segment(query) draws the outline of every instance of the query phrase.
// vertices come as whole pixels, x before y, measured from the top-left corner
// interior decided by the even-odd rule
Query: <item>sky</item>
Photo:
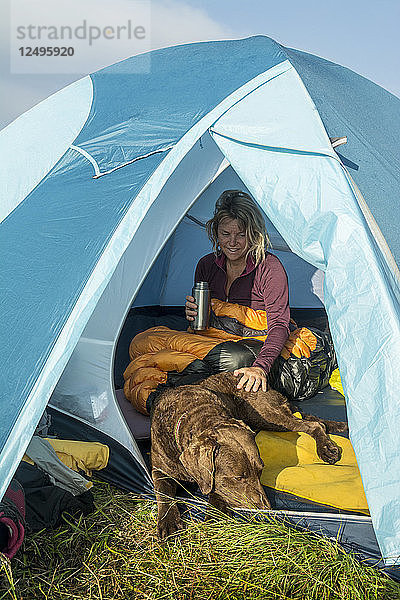
[[[194,41],[241,38],[259,34],[267,35],[284,45],[317,55],[350,68],[400,97],[400,47],[398,26],[400,21],[400,0],[338,0],[331,2],[312,0],[287,0],[283,2],[263,0],[58,0],[50,5],[50,0],[1,0],[0,9],[0,129],[46,97],[90,72],[141,51]],[[42,23],[55,6],[60,20],[73,17],[77,23],[81,18],[116,19],[123,23],[133,9],[146,24],[147,38],[144,48],[129,42],[119,45],[99,42],[96,48],[89,48],[86,62],[79,64],[79,72],[58,72],[42,74],[16,72],[15,61],[18,43],[14,40],[16,23],[22,22],[24,12],[32,11],[32,18],[40,17]],[[43,63],[43,59],[32,57],[29,68]],[[72,62],[65,58],[62,68],[67,70]],[[141,10],[135,2],[141,2]]]

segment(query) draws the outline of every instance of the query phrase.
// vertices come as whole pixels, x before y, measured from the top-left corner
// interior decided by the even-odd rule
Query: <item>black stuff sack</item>
[[[289,400],[303,401],[314,396],[319,391],[328,385],[331,374],[337,365],[334,347],[330,334],[313,328],[303,328],[292,333],[282,353],[275,361],[269,373],[269,385],[273,388],[289,398]],[[302,342],[300,335],[301,331],[305,332],[303,336],[308,342]],[[295,339],[298,334],[297,343],[292,344]]]

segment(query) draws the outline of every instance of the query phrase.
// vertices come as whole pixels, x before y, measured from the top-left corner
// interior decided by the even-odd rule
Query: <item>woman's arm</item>
[[[273,255],[269,255],[265,262],[258,267],[259,271],[255,283],[263,296],[265,309],[267,317],[267,326],[268,334],[262,348],[252,366],[238,369],[234,372],[234,376],[241,376],[237,387],[240,389],[244,387],[246,391],[256,391],[260,389],[267,390],[267,375],[273,363],[279,355],[289,334],[289,326],[290,314],[287,275],[280,261]]]
[[[260,279],[260,285],[262,292],[267,319],[267,337],[261,350],[253,365],[263,368],[267,375],[273,363],[279,355],[290,332],[289,327],[290,316],[288,283],[286,273],[283,266],[277,258],[269,256],[269,264],[267,269],[263,270]]]

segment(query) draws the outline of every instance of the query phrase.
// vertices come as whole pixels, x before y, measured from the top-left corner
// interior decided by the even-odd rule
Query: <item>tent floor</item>
[[[150,438],[150,419],[149,417],[138,412],[126,398],[122,389],[118,389],[116,392],[116,398],[126,422],[132,434],[136,441],[148,439]]]

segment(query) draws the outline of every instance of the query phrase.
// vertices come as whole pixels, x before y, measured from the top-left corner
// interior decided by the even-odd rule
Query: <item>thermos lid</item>
[[[209,287],[208,282],[200,281],[201,282],[197,282],[194,287],[196,288],[194,289],[200,289],[200,290],[204,289],[208,289]]]

